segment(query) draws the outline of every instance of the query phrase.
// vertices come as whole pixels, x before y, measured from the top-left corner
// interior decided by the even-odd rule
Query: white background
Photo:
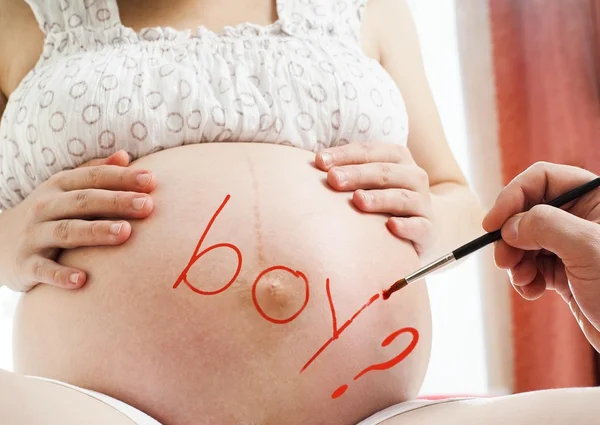
[[[433,340],[432,355],[422,394],[465,394],[480,395],[487,394],[489,387],[487,378],[482,305],[476,257],[472,256],[451,270],[439,273],[428,280],[433,318]],[[466,118],[463,98],[455,14],[455,2],[451,0],[408,0],[419,32],[426,72],[438,107],[449,144],[465,175],[471,181],[470,161],[466,128]]]
[[[482,307],[475,258],[471,258],[449,271],[442,273],[428,280],[433,314],[433,351],[429,369],[421,394],[469,394],[480,395],[488,392],[483,333]],[[449,143],[467,178],[471,178],[470,172],[466,129],[453,0],[408,0],[418,28],[427,73],[440,113]],[[0,287],[0,368],[12,370],[11,344],[12,314],[17,296]]]

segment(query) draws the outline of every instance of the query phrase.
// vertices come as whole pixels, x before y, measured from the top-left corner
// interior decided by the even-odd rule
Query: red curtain
[[[503,178],[505,184],[535,161],[547,161],[575,165],[600,173],[600,93],[599,4],[594,0],[489,0],[493,55],[499,125],[499,138]],[[594,352],[583,336],[568,308],[555,293],[547,293],[538,301],[523,301],[513,290],[512,297],[514,372],[515,392],[564,387],[596,385]]]

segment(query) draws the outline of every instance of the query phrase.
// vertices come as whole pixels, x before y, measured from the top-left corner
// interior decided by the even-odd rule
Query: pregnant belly
[[[385,227],[385,216],[360,213],[351,206],[349,194],[333,192],[326,186],[324,173],[313,168],[314,154],[283,146],[238,143],[183,146],[144,157],[131,166],[149,169],[156,173],[158,186],[153,195],[155,209],[150,218],[134,223],[131,239],[122,246],[75,249],[62,256],[61,262],[89,271],[88,284],[79,291],[67,291],[41,285],[21,298],[15,322],[15,362],[18,372],[62,380],[111,395],[141,409],[167,425],[260,425],[352,424],[382,408],[414,396],[421,385],[430,354],[430,310],[425,284],[409,287],[386,302],[379,296],[383,288],[420,265],[412,245],[393,237]]]

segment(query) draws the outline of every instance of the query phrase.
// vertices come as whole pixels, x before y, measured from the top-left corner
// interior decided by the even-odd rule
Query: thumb
[[[125,150],[120,150],[106,158],[100,158],[91,160],[81,165],[80,167],[84,167],[105,165],[124,166],[128,166],[130,161],[129,156]]]
[[[528,250],[538,250],[545,249],[555,254],[564,261],[577,258],[587,258],[600,255],[600,224],[580,218],[561,209],[546,205],[536,205],[529,211],[509,219],[502,228],[502,238],[509,245],[519,249]]]

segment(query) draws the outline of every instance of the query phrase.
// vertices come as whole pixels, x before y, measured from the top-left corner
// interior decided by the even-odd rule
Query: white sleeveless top
[[[116,0],[25,0],[32,8],[45,36],[43,55],[11,95],[0,124],[0,208],[9,208],[18,204],[40,184],[58,171],[74,168],[90,159],[104,157],[125,148],[132,160],[171,147],[204,142],[259,142],[283,144],[316,152],[326,147],[365,141],[406,144],[408,125],[404,102],[395,83],[378,62],[366,56],[360,48],[359,31],[365,0],[277,0],[278,21],[265,26],[246,23],[226,28],[218,34],[201,25],[195,30],[180,31],[167,27],[146,28],[138,33],[121,24]]]

